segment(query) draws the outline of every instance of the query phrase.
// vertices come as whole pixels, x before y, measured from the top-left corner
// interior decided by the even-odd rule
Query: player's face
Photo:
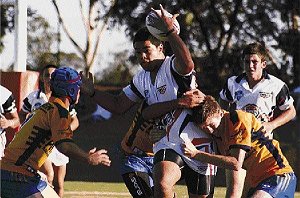
[[[208,117],[204,122],[199,125],[200,129],[201,129],[205,132],[211,134],[219,127],[223,114],[223,113],[219,112],[221,113],[216,113]]]
[[[42,78],[42,80],[44,83],[44,88],[46,93],[50,92],[50,84],[51,74],[54,72],[55,68],[49,68],[45,70],[44,70]]]
[[[263,71],[263,70],[266,66],[266,61],[262,61],[262,59],[256,54],[248,54],[250,55],[245,55],[244,61],[244,65],[247,76],[251,80],[257,81],[261,79]]]
[[[142,68],[147,71],[151,71],[155,69],[160,66],[160,64],[157,66],[156,60],[159,60],[164,59],[163,48],[162,44],[158,46],[152,44],[150,40],[145,40],[147,41],[142,41],[134,43],[135,54]]]

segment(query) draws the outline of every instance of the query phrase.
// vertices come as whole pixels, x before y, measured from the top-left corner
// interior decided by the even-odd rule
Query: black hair
[[[47,65],[43,67],[40,71],[40,74],[44,74],[42,73],[47,69],[52,68],[56,68],[54,69],[60,68],[56,65],[52,64],[47,64]]]
[[[60,68],[56,65],[52,64],[48,64],[42,68],[39,73],[40,73],[39,84],[39,86],[38,84],[40,90],[43,92],[45,92],[44,84],[42,80],[41,79],[41,75],[43,75],[44,71],[50,68],[54,68],[55,69]]]
[[[145,40],[150,40],[151,42],[152,43],[157,46],[163,43],[163,42],[156,38],[148,31],[147,27],[143,27],[139,29],[135,35],[133,40],[133,44],[135,44],[136,42],[147,41]]]

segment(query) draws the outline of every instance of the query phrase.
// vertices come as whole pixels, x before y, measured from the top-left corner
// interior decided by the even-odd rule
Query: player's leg
[[[142,172],[132,172],[130,173],[126,173],[122,175],[123,180],[131,195],[135,198],[148,198],[153,197],[152,183],[152,179],[149,175],[148,173]]]
[[[40,171],[45,174],[50,185],[53,185],[54,173],[54,172],[51,160],[47,158],[45,162],[41,167],[39,170]]]
[[[161,197],[172,198],[174,197],[174,187],[176,183],[181,177],[181,169],[184,165],[184,163],[180,156],[174,151],[170,149],[164,149],[159,151],[155,154],[154,161],[153,178],[154,176],[154,197],[159,198]]]
[[[64,181],[66,174],[66,165],[63,165],[59,166],[53,165],[54,173],[54,178],[53,183],[54,189],[60,197],[63,197],[64,191]]]
[[[186,165],[183,171],[184,176],[188,190],[189,196],[191,198],[208,198],[213,197],[214,191],[215,182],[214,180],[215,176],[213,175],[203,175],[196,172],[187,166]]]
[[[153,181],[152,177],[153,161],[153,157],[145,157],[134,155],[125,155],[124,153],[120,153],[120,171],[125,184],[132,196],[135,197],[144,198],[153,197]]]
[[[55,191],[62,197],[64,192],[64,180],[66,173],[66,166],[69,161],[69,158],[62,153],[57,150],[55,146],[48,158],[52,163],[52,165],[54,172],[54,178],[53,183]]]

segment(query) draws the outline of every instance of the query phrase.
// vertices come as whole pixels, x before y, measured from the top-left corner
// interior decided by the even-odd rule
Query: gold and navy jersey
[[[238,110],[231,112],[225,112],[224,117],[220,125],[217,130],[217,136],[214,137],[218,147],[218,151],[223,155],[229,155],[229,150],[233,148],[239,148],[247,151],[243,164],[243,168],[247,170],[247,178],[250,182],[250,187],[256,187],[260,182],[269,177],[278,174],[291,173],[293,171],[287,160],[280,149],[278,141],[264,137],[264,131],[260,121],[257,120],[254,115],[240,110]]]
[[[22,127],[13,140],[5,150],[5,155],[2,159],[1,164],[1,169],[20,173],[31,176],[34,172],[40,168],[54,147],[54,144],[65,140],[69,141],[72,137],[73,133],[70,128],[71,119],[66,106],[59,98],[50,98],[50,101],[42,106],[31,114],[25,121]],[[31,169],[32,173],[29,173]]]
[[[142,111],[146,104],[147,103],[143,102],[137,111],[133,121],[129,129],[125,135],[121,143],[121,146],[123,150],[126,154],[132,154],[144,156],[153,156],[153,145],[151,141],[150,142],[149,133],[150,131],[153,127],[153,122],[145,120],[142,116]]]

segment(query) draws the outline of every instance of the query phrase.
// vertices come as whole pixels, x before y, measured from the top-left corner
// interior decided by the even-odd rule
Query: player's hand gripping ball
[[[149,31],[153,36],[162,41],[166,41],[167,39],[167,35],[168,30],[167,30],[163,20],[152,10],[147,16],[146,19],[146,26]],[[175,18],[173,25],[173,27],[178,35],[180,32],[180,26],[177,20]],[[165,10],[165,15],[170,18],[171,18],[174,16]],[[158,13],[159,14],[161,15],[161,11],[160,10],[156,10]]]

